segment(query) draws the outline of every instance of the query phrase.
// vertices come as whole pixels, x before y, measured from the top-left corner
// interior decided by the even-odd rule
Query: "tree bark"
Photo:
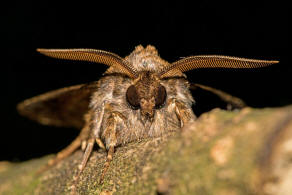
[[[117,148],[112,162],[102,185],[98,184],[99,177],[103,168],[106,156],[105,152],[97,149],[91,156],[84,171],[81,176],[77,186],[77,193],[82,194],[213,194],[219,195],[227,194],[231,195],[244,194],[292,195],[292,105],[281,108],[268,108],[262,109],[246,108],[240,111],[227,111],[216,109],[202,115],[193,123],[189,124],[179,132],[157,138],[148,139],[130,143],[125,146]],[[48,161],[51,156],[16,164],[7,162],[0,162],[0,194],[69,194],[73,180],[73,176],[77,174],[77,168],[82,158],[82,151],[77,151],[71,156],[41,175],[36,175],[36,171]]]

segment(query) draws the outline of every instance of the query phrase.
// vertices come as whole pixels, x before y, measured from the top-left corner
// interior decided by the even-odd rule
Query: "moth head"
[[[140,73],[138,77],[134,82],[134,84],[128,87],[126,94],[126,99],[128,103],[131,107],[133,109],[140,109],[141,115],[145,118],[151,120],[153,119],[155,112],[156,109],[159,109],[164,106],[166,99],[167,94],[166,91],[165,87],[160,83],[160,79],[154,74],[148,71],[147,71]]]

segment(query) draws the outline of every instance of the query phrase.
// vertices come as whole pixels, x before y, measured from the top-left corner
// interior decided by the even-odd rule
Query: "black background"
[[[121,56],[126,56],[139,44],[143,45],[152,44],[157,48],[162,58],[172,62],[186,56],[206,54],[217,54],[259,59],[280,60],[281,63],[264,69],[248,70],[196,70],[186,73],[190,81],[208,85],[226,91],[243,99],[251,106],[260,108],[284,106],[292,103],[291,86],[292,67],[288,63],[284,52],[289,40],[288,28],[291,22],[288,18],[288,6],[279,2],[257,1],[195,1],[191,3],[183,1],[167,2],[138,1],[131,3],[112,1],[79,1],[75,3],[71,1],[50,1],[33,2],[21,1],[10,6],[2,20],[1,39],[1,46],[6,52],[2,52],[1,81],[1,97],[0,160],[21,161],[57,152],[70,143],[78,135],[79,130],[41,126],[18,115],[15,108],[16,104],[25,99],[47,91],[76,84],[98,80],[106,69],[105,65],[82,62],[63,61],[48,58],[35,52],[35,48],[94,48],[114,52]],[[198,115],[211,104],[209,99],[199,98],[194,108]]]

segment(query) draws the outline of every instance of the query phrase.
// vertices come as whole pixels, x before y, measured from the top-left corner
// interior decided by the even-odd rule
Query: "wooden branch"
[[[105,159],[105,152],[100,150],[93,153],[83,173],[77,186],[77,192],[81,194],[216,194],[271,194],[292,195],[292,106],[287,107],[260,109],[246,108],[240,111],[233,112],[216,109],[199,117],[197,121],[183,128],[182,132],[158,138],[131,143],[123,147],[118,148],[105,178],[103,185],[99,185],[98,181]],[[5,162],[0,162],[0,194],[69,194],[73,179],[77,171],[77,167],[82,158],[82,152],[78,151],[55,167],[37,177],[35,173],[51,156],[16,164]]]

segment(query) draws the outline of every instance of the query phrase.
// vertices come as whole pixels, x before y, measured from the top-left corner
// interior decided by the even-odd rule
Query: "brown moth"
[[[60,89],[43,94],[24,101],[18,105],[18,109],[21,114],[42,124],[47,125],[74,127],[82,129],[78,137],[67,147],[58,153],[56,157],[48,162],[47,168],[54,165],[71,154],[80,147],[86,150],[80,166],[76,181],[84,168],[95,144],[107,151],[107,157],[103,172],[100,178],[102,180],[113,157],[115,147],[120,146],[132,141],[149,137],[156,137],[172,131],[178,131],[187,123],[196,119],[192,110],[193,98],[190,92],[190,87],[198,87],[213,92],[226,101],[237,107],[244,107],[243,101],[219,90],[197,84],[189,84],[183,72],[198,68],[256,68],[263,67],[279,62],[275,61],[258,60],[216,55],[206,55],[186,57],[173,63],[169,63],[160,58],[155,47],[149,45],[145,48],[139,45],[128,57],[122,58],[115,54],[105,51],[90,49],[38,49],[37,51],[53,58],[87,61],[105,64],[109,66],[103,77],[99,81],[88,84],[83,84]]]

